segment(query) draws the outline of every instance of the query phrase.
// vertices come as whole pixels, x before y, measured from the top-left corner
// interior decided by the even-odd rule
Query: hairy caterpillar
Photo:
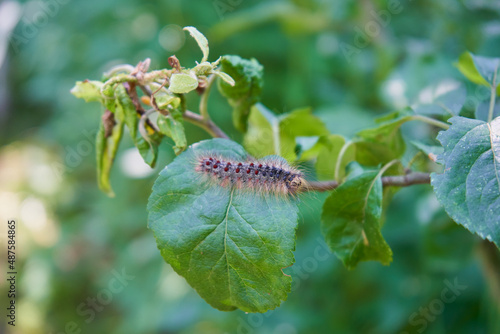
[[[248,189],[256,192],[265,194],[288,195],[294,195],[303,190],[307,185],[302,173],[297,169],[292,167],[283,159],[279,157],[269,157],[259,160],[237,161],[210,154],[199,155],[196,160],[196,171],[204,175],[212,181],[224,187],[236,187],[240,189]]]

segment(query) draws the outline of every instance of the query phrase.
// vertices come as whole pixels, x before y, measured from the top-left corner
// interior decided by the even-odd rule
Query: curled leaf
[[[165,135],[169,137],[173,140],[175,144],[173,147],[175,154],[178,155],[187,148],[187,142],[184,129],[182,117],[178,111],[173,117],[172,113],[166,116],[162,115],[159,115],[157,122],[160,132]]]
[[[84,81],[77,81],[74,87],[70,91],[75,97],[84,99],[86,102],[97,101],[102,101],[101,90],[103,83],[99,81],[94,81],[86,80]]]
[[[97,173],[98,184],[99,188],[109,196],[114,198],[114,194],[109,180],[111,168],[112,166],[122,137],[124,125],[123,121],[119,118],[117,118],[117,124],[112,129],[110,134],[106,134],[106,130],[105,126],[102,122],[96,139],[96,151]]]
[[[219,71],[214,71],[215,74],[220,77],[223,81],[232,86],[236,85],[235,84],[235,81],[231,76],[226,73]]]
[[[208,60],[209,50],[208,41],[205,36],[194,27],[190,26],[188,26],[183,28],[183,30],[185,30],[189,32],[191,36],[195,39],[199,46],[203,54],[203,57],[201,62],[205,62]]]

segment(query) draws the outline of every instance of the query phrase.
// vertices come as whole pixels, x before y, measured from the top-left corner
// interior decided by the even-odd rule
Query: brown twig
[[[382,182],[384,186],[397,186],[402,187],[414,185],[419,184],[430,184],[430,173],[415,172],[411,172],[407,174],[400,176],[388,176],[382,177]]]
[[[123,84],[125,88],[133,103],[137,113],[142,117],[146,112],[142,106],[136,90],[136,85],[135,83],[127,82],[123,83]],[[151,121],[147,118],[145,123],[153,129],[157,129],[157,127],[153,125]]]
[[[218,138],[230,139],[214,122],[209,119],[205,119],[200,115],[190,111],[186,110],[183,114],[183,118],[187,121],[202,128],[212,136]]]
[[[426,184],[430,183],[430,174],[426,173],[416,172],[411,172],[407,174],[399,176],[388,176],[382,177],[382,182],[383,186],[397,186],[402,187],[414,185],[419,184]],[[311,182],[310,181],[306,191],[316,191],[320,192],[332,190],[338,187],[339,183],[336,181],[315,181]]]

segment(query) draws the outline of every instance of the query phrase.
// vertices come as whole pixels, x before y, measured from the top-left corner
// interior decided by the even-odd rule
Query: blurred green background
[[[303,197],[296,252],[296,264],[292,267],[293,291],[279,308],[264,314],[224,313],[211,308],[162,260],[151,232],[146,229],[146,203],[157,173],[175,157],[168,143],[162,144],[158,167],[151,171],[141,161],[128,137],[121,146],[111,179],[117,197],[110,199],[97,189],[93,143],[102,110],[98,104],[87,104],[68,93],[76,80],[97,79],[113,65],[152,58],[152,68],[168,67],[167,58],[174,53],[187,68],[202,58],[196,42],[180,29],[193,24],[210,39],[210,62],[225,54],[236,54],[246,58],[255,57],[265,68],[262,102],[277,114],[310,105],[332,132],[349,136],[372,123],[376,115],[420,102],[441,85],[464,81],[453,64],[466,49],[484,56],[500,56],[500,4],[497,0],[431,1],[279,0],[150,1],[128,0],[89,1],[53,0],[16,2],[11,0],[0,2],[0,219],[17,218],[18,318],[15,329],[5,325],[3,313],[0,325],[13,333],[72,333],[75,328],[90,333],[500,333],[499,309],[488,287],[478,255],[478,240],[449,219],[436,200],[429,185],[401,189],[390,206],[383,233],[394,252],[394,261],[388,268],[376,263],[364,263],[353,271],[347,271],[338,259],[325,251],[319,228],[319,214],[324,194]],[[242,136],[233,129],[229,106],[216,91],[210,98],[210,112],[214,120],[237,142]],[[442,292],[456,280],[463,287],[452,302],[442,303]],[[404,128],[408,136],[435,137],[427,126]],[[130,276],[116,293],[109,293],[118,271]],[[208,137],[202,130],[188,126],[190,144]],[[198,96],[191,92],[189,109],[196,110]],[[397,3],[401,10],[396,14],[382,14]],[[6,280],[0,282],[2,301],[6,295]],[[3,255],[0,262],[3,273],[8,268]],[[2,253],[6,233],[2,228]]]

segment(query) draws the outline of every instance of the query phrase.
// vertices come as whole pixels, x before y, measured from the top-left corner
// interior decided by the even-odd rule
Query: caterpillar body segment
[[[273,156],[258,160],[237,161],[219,156],[208,154],[198,156],[196,163],[196,171],[204,175],[212,181],[219,184],[224,187],[236,187],[240,189],[247,189],[255,192],[264,194],[287,195],[294,196],[306,187],[306,182],[301,171],[291,166],[282,158]]]

